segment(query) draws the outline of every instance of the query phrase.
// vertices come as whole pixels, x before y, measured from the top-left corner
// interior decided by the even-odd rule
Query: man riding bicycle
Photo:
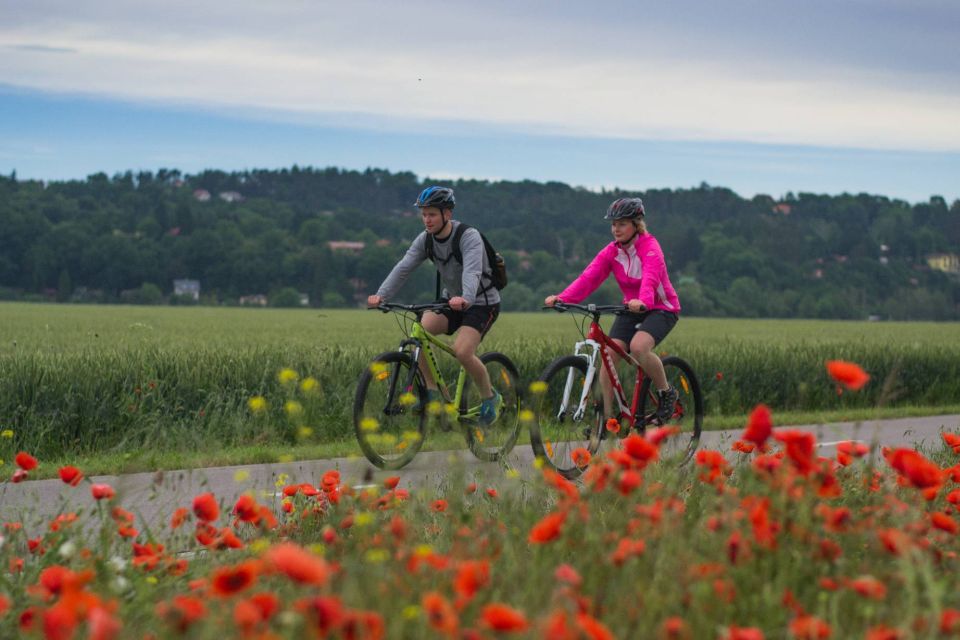
[[[374,308],[395,294],[413,271],[429,258],[433,260],[443,286],[439,297],[450,306],[443,311],[423,314],[422,325],[431,334],[457,335],[452,346],[457,359],[476,384],[482,399],[479,420],[488,425],[497,419],[503,404],[502,397],[492,388],[487,370],[476,354],[476,349],[499,315],[501,295],[493,283],[492,271],[481,234],[471,226],[457,233],[460,222],[452,219],[455,198],[452,188],[432,186],[422,190],[415,204],[420,210],[425,230],[414,239],[403,258],[396,264],[375,294],[367,298],[368,307]],[[442,400],[436,383],[422,359],[419,364],[427,387],[428,403]]]

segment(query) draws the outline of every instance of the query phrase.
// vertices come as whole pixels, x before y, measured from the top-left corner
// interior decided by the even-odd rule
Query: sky
[[[399,2],[296,0],[209,2],[205,0],[87,0],[0,0],[0,173],[47,180],[80,179],[92,173],[168,169],[194,173],[207,168],[233,170],[303,166],[412,171],[422,177],[557,181],[589,188],[688,188],[704,183],[731,188],[744,197],[762,194],[867,192],[920,203],[937,194],[951,201],[960,197],[960,3],[950,0],[685,0],[506,1],[410,0]]]

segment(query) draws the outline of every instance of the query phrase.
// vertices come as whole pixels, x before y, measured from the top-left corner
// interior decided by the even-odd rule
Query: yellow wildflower
[[[260,413],[266,410],[268,405],[266,399],[262,396],[254,396],[249,399],[247,403],[250,410],[254,413]]]
[[[290,417],[295,417],[301,415],[303,412],[303,406],[298,402],[294,400],[287,400],[284,405],[284,410],[286,414]]]
[[[311,377],[306,377],[300,384],[300,389],[304,392],[308,393],[318,389],[318,382],[315,378]]]
[[[299,374],[294,370],[289,368],[285,368],[278,371],[277,377],[280,383],[285,385],[291,383],[296,382],[299,378]]]

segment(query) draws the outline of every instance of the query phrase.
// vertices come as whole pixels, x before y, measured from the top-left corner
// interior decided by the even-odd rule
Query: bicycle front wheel
[[[704,402],[698,379],[692,368],[686,361],[673,355],[662,359],[667,381],[677,391],[678,399],[671,411],[671,416],[663,426],[678,427],[679,432],[662,441],[660,445],[661,459],[679,463],[686,462],[697,448],[701,433],[704,414]],[[656,417],[660,400],[651,380],[648,376],[641,387],[637,428],[642,434],[648,428],[661,425]]]
[[[479,417],[479,407],[482,400],[473,381],[468,376],[461,399],[459,420],[464,429],[465,438],[470,449],[478,459],[489,461],[496,461],[508,454],[516,443],[520,430],[520,396],[519,375],[513,362],[503,353],[489,352],[479,356],[488,373],[492,388],[499,393],[502,399],[502,405],[496,419],[491,424],[483,424]]]
[[[531,427],[531,442],[534,454],[565,477],[571,479],[580,475],[588,462],[582,454],[585,449],[592,457],[600,448],[603,410],[602,395],[597,374],[591,382],[590,387],[586,388],[587,363],[583,358],[576,356],[566,356],[556,360],[549,365],[539,379],[531,385],[530,402],[535,417]]]
[[[354,406],[354,424],[356,436],[361,449],[368,460],[377,467],[384,469],[397,469],[408,464],[422,447],[428,411],[426,388],[416,364],[408,353],[395,351],[383,353],[376,357],[361,375],[357,389]]]

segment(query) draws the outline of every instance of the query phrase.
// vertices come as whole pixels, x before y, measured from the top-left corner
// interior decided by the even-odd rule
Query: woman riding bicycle
[[[447,187],[431,186],[422,191],[415,204],[420,210],[425,230],[415,238],[404,256],[395,266],[375,294],[368,297],[368,307],[375,307],[395,294],[413,271],[429,258],[433,259],[443,285],[442,299],[449,303],[449,309],[442,312],[424,314],[422,321],[423,326],[429,333],[451,335],[460,330],[452,346],[458,360],[476,384],[483,400],[480,407],[480,422],[490,424],[498,417],[503,404],[502,396],[492,388],[487,370],[476,354],[478,345],[497,319],[500,308],[500,295],[492,280],[492,272],[480,233],[475,228],[467,228],[459,238],[462,265],[456,258],[457,254],[452,245],[460,222],[452,219],[455,198],[453,190]],[[440,400],[440,392],[427,367],[420,363],[428,391],[428,402]],[[432,257],[428,250],[428,233],[432,247]]]
[[[608,335],[632,355],[657,387],[659,396],[657,416],[663,424],[669,419],[678,394],[669,384],[660,358],[651,350],[667,336],[677,322],[681,305],[669,279],[663,254],[658,242],[645,228],[643,204],[641,198],[621,198],[610,204],[604,219],[610,220],[614,241],[602,249],[578,277],[560,294],[548,296],[545,300],[546,306],[553,306],[555,302],[579,303],[595,291],[612,271],[623,294],[623,301],[630,311],[617,317]],[[612,387],[605,369],[601,373],[605,415],[613,415]]]

